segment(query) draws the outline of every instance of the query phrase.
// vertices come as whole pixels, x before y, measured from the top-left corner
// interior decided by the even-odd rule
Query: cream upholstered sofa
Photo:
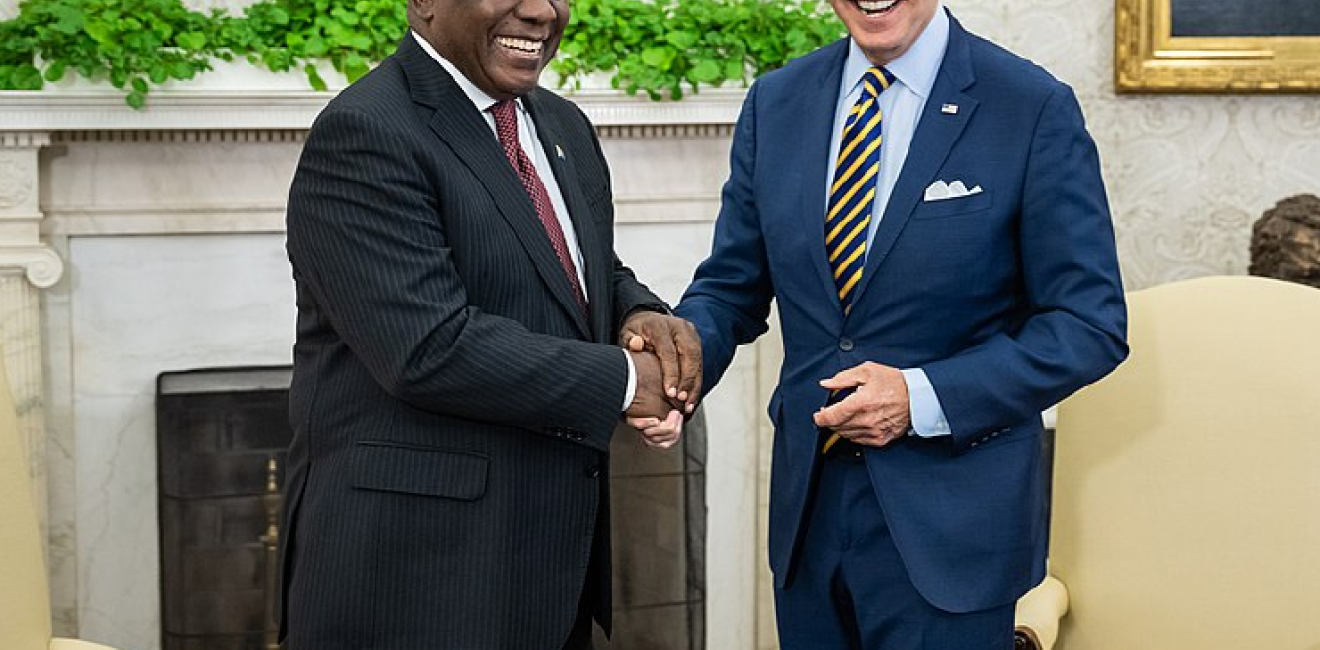
[[[105,646],[76,640],[52,638],[48,586],[38,521],[31,490],[28,467],[16,423],[15,407],[4,370],[3,357],[0,353],[0,650],[114,650]]]
[[[1040,647],[1067,650],[1320,650],[1320,290],[1286,282],[1249,277],[1213,277],[1175,283],[1129,294],[1131,358],[1110,376],[1066,400],[1059,409],[1054,470],[1050,577],[1018,606],[1019,638],[1036,637]]]

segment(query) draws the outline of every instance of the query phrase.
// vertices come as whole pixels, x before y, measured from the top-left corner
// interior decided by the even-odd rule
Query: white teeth
[[[879,12],[887,10],[896,4],[899,0],[858,0],[859,7],[865,11],[870,12]]]
[[[543,44],[539,41],[524,39],[505,37],[497,37],[497,42],[504,46],[530,53],[540,53]]]

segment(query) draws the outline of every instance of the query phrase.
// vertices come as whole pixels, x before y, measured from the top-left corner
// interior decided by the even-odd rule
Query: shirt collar
[[[927,26],[908,50],[901,56],[884,67],[893,74],[902,85],[924,99],[928,97],[943,60],[949,39],[950,25],[949,18],[941,3]],[[842,77],[842,94],[846,95],[856,87],[865,73],[872,65],[856,41],[849,38],[849,50]]]
[[[498,101],[492,98],[468,79],[454,64],[443,57],[420,35],[414,31],[410,31],[413,37],[427,55],[439,63],[450,75],[477,109],[484,114]],[[516,100],[516,105],[520,111],[525,111],[521,98]]]

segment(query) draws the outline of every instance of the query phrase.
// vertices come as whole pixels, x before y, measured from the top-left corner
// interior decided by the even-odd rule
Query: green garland
[[[128,105],[141,108],[151,88],[172,80],[188,80],[212,68],[210,61],[241,58],[274,72],[302,69],[314,89],[325,90],[326,84],[316,71],[316,62],[328,61],[352,82],[393,51],[406,31],[406,0],[262,0],[235,17],[216,9],[207,14],[188,9],[179,0],[23,0],[18,17],[0,22],[0,90],[37,90],[72,73],[93,81],[106,81],[125,92]],[[611,72],[613,84],[631,94],[643,91],[654,99],[682,97],[685,84],[695,92],[699,84],[718,86],[727,81],[744,81],[840,37],[844,32],[836,17],[817,0],[572,0],[573,18],[553,66],[561,85],[577,85],[585,74]]]

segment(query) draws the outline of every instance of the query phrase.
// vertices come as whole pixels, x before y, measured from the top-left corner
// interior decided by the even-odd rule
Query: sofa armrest
[[[49,645],[49,650],[117,650],[112,647],[80,640],[64,638],[52,638]]]
[[[1067,589],[1062,582],[1052,576],[1047,576],[1043,582],[1023,596],[1017,603],[1015,614],[1015,647],[1019,650],[1052,650],[1058,637],[1059,621],[1068,611],[1069,602]]]

